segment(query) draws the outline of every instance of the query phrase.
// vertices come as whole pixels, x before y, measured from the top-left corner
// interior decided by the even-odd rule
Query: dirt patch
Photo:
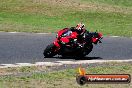
[[[3,5],[8,2],[5,1],[1,3],[3,3],[1,7],[0,8],[3,11],[7,11],[5,10],[10,11],[16,12],[33,13],[38,14],[38,13],[47,15],[52,16],[57,15],[61,15],[66,12],[73,11],[97,11],[112,12],[116,12],[126,14],[132,14],[132,8],[128,8],[116,6],[105,4],[101,4],[88,2],[86,3],[82,2],[79,0],[31,0],[33,1],[28,0],[27,3],[25,0],[23,1],[16,1],[18,2],[13,1],[9,3],[9,1],[7,5]],[[17,3],[22,3],[21,5]]]
[[[126,7],[122,8],[118,6],[114,6],[105,4],[101,4],[86,2],[88,3],[83,3],[78,0],[49,0],[51,1],[47,0],[33,0],[34,2],[41,3],[47,3],[53,6],[60,6],[62,8],[67,8],[68,7],[78,11],[82,10],[81,11],[95,10],[107,12],[117,12],[127,14],[132,13],[132,8],[124,8]]]
[[[95,10],[99,11],[110,12],[116,12],[120,13],[129,14],[130,13],[131,14],[132,13],[132,9],[128,8],[121,8],[117,6],[103,5],[94,4],[90,3],[92,4],[80,4],[79,7],[82,11],[83,9],[86,10],[94,10],[97,11]]]

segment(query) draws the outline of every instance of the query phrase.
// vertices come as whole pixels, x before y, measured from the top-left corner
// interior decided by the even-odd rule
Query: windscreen
[[[70,36],[72,32],[72,31],[69,30],[65,32],[62,34],[62,37]]]

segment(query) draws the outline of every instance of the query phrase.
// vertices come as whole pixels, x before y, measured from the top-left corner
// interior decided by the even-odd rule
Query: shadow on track
[[[82,58],[78,58],[75,60],[89,60],[100,59],[104,59],[100,57],[84,57]]]
[[[60,59],[64,59],[62,60],[67,59],[81,60],[93,60],[100,59],[104,59],[100,57],[84,57],[80,58],[74,57],[66,57],[56,56],[51,58]]]

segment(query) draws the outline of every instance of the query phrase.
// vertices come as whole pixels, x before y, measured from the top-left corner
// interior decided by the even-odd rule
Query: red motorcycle
[[[72,57],[79,58],[83,57],[87,55],[91,52],[93,48],[93,44],[101,43],[101,40],[103,37],[101,33],[93,32],[86,32],[83,34],[83,38],[79,39],[78,38],[79,34],[78,36],[77,32],[72,32],[74,31],[69,30],[69,28],[64,28],[66,29],[63,29],[59,31],[58,32],[56,38],[56,40],[54,42],[47,46],[43,53],[45,57],[50,58],[58,54],[58,55],[62,55],[62,57],[70,57],[68,56]]]

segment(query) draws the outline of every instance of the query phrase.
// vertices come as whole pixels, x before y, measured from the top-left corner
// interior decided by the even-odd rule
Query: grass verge
[[[131,31],[132,25],[132,9],[131,4],[132,6],[132,1],[130,0],[80,0],[66,0],[68,1],[63,0],[59,1],[59,0],[13,0],[1,0],[0,7],[0,31],[4,31],[8,32],[12,31],[23,32],[55,32],[63,28],[68,27],[74,26],[81,21],[85,23],[87,30],[93,31],[97,30],[101,32],[105,35],[109,35],[128,36],[132,36],[132,29]]]
[[[132,84],[131,83],[129,84],[87,84],[83,86],[78,85],[76,82],[76,76],[78,72],[77,67],[73,68],[65,69],[57,71],[53,70],[52,67],[44,68],[46,67],[37,67],[34,69],[28,67],[24,68],[23,67],[20,69],[16,71],[22,72],[33,72],[33,73],[29,75],[10,75],[0,76],[0,87],[3,88],[37,88],[71,88],[105,88],[115,88],[113,87],[117,86],[121,88],[130,88],[130,87]],[[111,62],[113,63],[109,63],[93,64],[87,64],[83,65],[86,69],[87,73],[94,74],[128,74],[132,75],[132,63],[119,63]],[[12,71],[15,72],[14,70],[8,70],[12,68],[8,68],[5,70],[12,72]],[[50,71],[46,72],[47,70],[45,69],[50,69]],[[35,72],[32,71],[41,71],[37,73]],[[20,70],[23,69],[25,70]]]

